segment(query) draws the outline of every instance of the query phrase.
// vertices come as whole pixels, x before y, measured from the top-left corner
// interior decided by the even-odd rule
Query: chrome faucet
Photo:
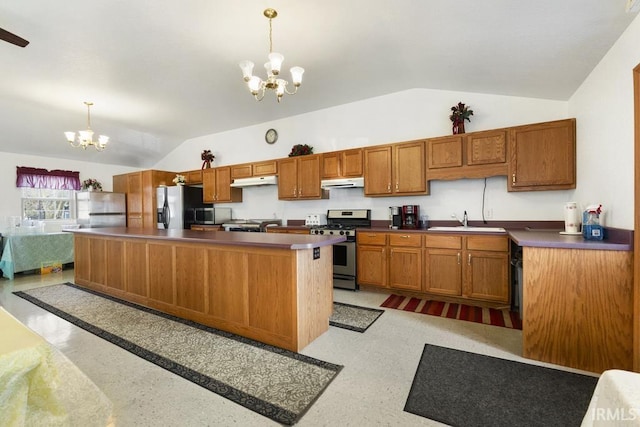
[[[463,227],[468,227],[468,215],[466,210],[465,209],[462,221],[454,212],[451,216],[451,217],[456,219],[457,221],[461,223]]]

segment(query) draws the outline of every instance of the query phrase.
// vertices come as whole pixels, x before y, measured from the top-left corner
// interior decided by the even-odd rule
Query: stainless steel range
[[[327,210],[327,224],[313,227],[310,231],[311,234],[324,235],[336,235],[345,236],[347,240],[341,243],[333,245],[333,269],[334,287],[343,289],[356,290],[358,289],[356,278],[357,271],[356,260],[356,236],[357,228],[371,228],[371,211],[367,209],[356,209],[354,210]]]

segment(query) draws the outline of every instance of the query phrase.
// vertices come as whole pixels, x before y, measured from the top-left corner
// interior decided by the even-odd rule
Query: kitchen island
[[[561,235],[557,232],[531,231],[510,231],[511,240],[523,248],[523,357],[598,373],[611,369],[633,370],[633,339],[634,321],[633,292],[633,247],[630,235],[622,239],[614,237],[603,241],[584,240],[581,235],[573,236]]]
[[[345,237],[259,233],[209,232],[205,233],[189,230],[157,230],[125,228],[74,229],[75,265],[75,284],[173,315],[293,351],[299,351],[328,329],[333,303],[333,289],[332,280],[333,256],[332,245],[344,241]]]

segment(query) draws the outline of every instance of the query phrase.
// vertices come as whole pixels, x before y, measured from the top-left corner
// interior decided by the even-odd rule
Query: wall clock
[[[276,142],[278,138],[278,135],[276,130],[274,129],[268,129],[265,135],[265,140],[268,144],[272,144]]]

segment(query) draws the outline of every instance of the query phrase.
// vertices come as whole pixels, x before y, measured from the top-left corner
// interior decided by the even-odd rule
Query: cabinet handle
[[[399,185],[396,181],[395,189],[398,190],[399,189]]]
[[[470,254],[468,254],[468,265],[471,265],[471,261],[472,255]]]
[[[461,254],[459,251],[457,254],[457,264],[460,265],[461,263]]]
[[[388,191],[390,192],[391,190],[391,183],[388,183],[387,190]]]
[[[514,172],[512,175],[512,184],[515,184],[516,182],[516,175]]]
[[[404,239],[409,238],[412,236],[406,235],[402,235],[401,238],[406,238]]]

